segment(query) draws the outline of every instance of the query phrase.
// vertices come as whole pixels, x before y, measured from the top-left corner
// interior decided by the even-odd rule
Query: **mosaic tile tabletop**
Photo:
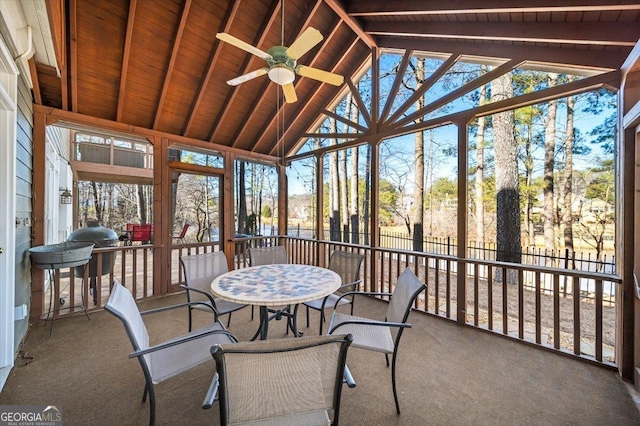
[[[267,306],[276,306],[290,304],[296,304],[324,297],[338,289],[341,284],[341,279],[339,275],[328,269],[309,265],[287,264],[272,264],[239,269],[226,273],[216,278],[211,285],[211,290],[214,295],[224,300],[240,303]]]

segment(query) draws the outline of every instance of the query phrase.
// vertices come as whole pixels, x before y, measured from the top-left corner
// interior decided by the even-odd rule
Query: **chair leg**
[[[231,317],[232,313],[230,312],[228,315],[227,328],[230,327]]]
[[[385,354],[386,364],[388,368],[389,366],[389,361],[388,354]]]
[[[255,320],[254,319],[254,307],[252,304],[251,309],[251,321]]]
[[[320,313],[320,318],[319,335],[322,336],[323,334],[323,324],[325,320],[325,317],[324,310],[321,310]]]
[[[307,305],[306,307],[306,327],[308,328],[310,324],[310,318],[309,313],[310,309]]]
[[[189,311],[188,312],[189,316],[188,323],[188,331],[191,332],[192,330],[192,309],[193,308],[189,307]]]
[[[150,409],[150,420],[149,424],[150,426],[154,426],[155,424],[155,393],[153,385],[150,385],[149,389]]]
[[[392,382],[393,392],[397,413],[398,414],[400,414],[400,410],[398,397],[396,387],[396,376],[395,372],[396,360],[395,352],[392,359]]]

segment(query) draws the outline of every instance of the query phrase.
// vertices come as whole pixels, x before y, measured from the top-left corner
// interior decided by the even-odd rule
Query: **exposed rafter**
[[[168,89],[178,53],[178,49],[183,35],[192,1],[193,0],[186,0],[182,12],[181,18],[176,33],[169,63],[167,69],[160,97],[156,111],[156,113],[152,129],[157,129],[159,122],[162,110]]]
[[[131,43],[135,18],[135,13],[137,4],[137,0],[131,0],[129,4],[129,9],[127,23],[127,27],[123,52],[123,56],[118,96],[118,102],[116,116],[116,121],[120,122],[122,118],[123,107],[124,103],[126,83],[130,53]]]
[[[78,95],[78,76],[77,31],[77,0],[69,0],[69,25],[70,31],[69,42],[70,46],[69,69],[70,88],[71,102],[71,111],[76,112],[78,111],[77,99]],[[63,109],[69,109],[68,100],[66,90],[63,91]],[[66,85],[63,85],[63,89],[66,89]]]
[[[258,31],[256,36],[251,44],[253,46],[260,47],[264,42],[270,29],[278,16],[281,4],[280,0],[273,0],[269,10]],[[209,138],[211,142],[215,141],[216,137],[221,129],[219,125],[222,120],[226,117],[239,90],[239,86],[230,86],[230,90],[226,98],[221,111],[213,122]],[[239,71],[238,75],[244,75],[250,70],[256,57],[253,55],[247,55]]]
[[[315,103],[315,99],[320,95],[322,87],[327,84],[315,81],[314,84],[314,90],[312,90],[313,95],[310,98],[310,102],[300,105],[295,113],[290,117],[290,125],[282,133],[277,141],[271,145],[267,151],[269,153],[275,155],[277,150],[284,141],[287,135],[293,127],[293,125],[302,114]],[[357,36],[352,42],[347,45],[345,49],[341,51],[330,70],[330,72],[335,72],[341,63],[341,59],[349,54],[358,43],[360,40]],[[338,91],[341,89],[337,87],[333,90]],[[344,79],[348,81],[350,79]]]
[[[334,25],[332,32],[326,36],[321,45],[316,55],[310,63],[309,66],[314,67],[324,51],[330,46],[332,41],[338,32],[342,25],[341,26],[341,21]],[[266,131],[275,123],[282,108],[284,108],[284,105],[282,105],[280,110],[276,109],[275,113],[273,114],[271,119],[265,124],[257,134],[258,139],[256,141],[253,147],[258,146],[265,136]],[[301,79],[297,79],[294,85],[294,89],[298,89],[301,81]]]
[[[309,108],[314,105],[315,98],[320,95],[322,86],[326,83],[314,82],[314,90],[312,90],[313,95],[310,98],[309,102],[299,106],[295,113],[292,114],[289,119],[290,124],[282,133],[277,141],[271,145],[267,151],[271,154],[276,152],[285,139],[293,127],[293,125],[302,114]],[[334,61],[334,65],[330,68],[330,72],[336,72],[337,68],[340,66],[342,58],[348,56],[353,49],[358,43],[360,39],[356,36],[352,42],[345,46],[345,48],[335,57],[338,58]],[[340,88],[337,87],[334,89],[339,92]],[[349,78],[345,78],[346,81],[349,81]]]
[[[407,50],[404,54],[402,60],[398,66],[393,84],[389,92],[383,109],[380,115],[380,121],[383,122],[388,115],[393,104],[399,88],[411,59],[413,52],[412,50]]]
[[[634,46],[638,38],[638,30],[637,25],[623,25],[617,22],[598,22],[596,31],[592,22],[465,22],[463,26],[458,22],[369,22],[364,25],[365,31],[369,34],[380,36],[401,36],[408,37],[445,39],[492,40],[547,43],[624,46]]]
[[[542,47],[537,46],[511,45],[495,43],[484,43],[457,41],[427,40],[387,37],[381,37],[379,41],[380,47],[399,49],[412,49],[418,51],[444,53],[456,52],[467,55],[501,58],[522,58],[526,60],[562,65],[567,65],[571,67],[584,67],[603,70],[617,69],[627,56],[625,51],[616,52],[607,50],[597,50]]]
[[[371,36],[365,33],[358,22],[348,14],[340,3],[336,0],[325,0],[325,1],[339,17],[341,19],[345,22],[360,39],[370,48],[376,47],[376,43]]]
[[[417,102],[418,99],[443,75],[456,63],[459,58],[459,55],[452,55],[445,61],[427,78],[424,81],[418,89],[401,105],[400,105],[386,122],[391,123],[398,119],[404,112]]]
[[[592,11],[627,10],[639,10],[640,6],[637,1],[631,0],[567,0],[560,2],[553,0],[531,0],[519,2],[504,0],[485,0],[480,2],[476,0],[451,0],[447,1],[429,0],[395,1],[391,2],[387,0],[368,0],[368,1],[349,2],[348,15],[353,16],[381,16],[400,15],[404,16],[421,15],[452,15],[457,14],[461,15],[479,13],[506,13],[549,12]]]
[[[258,109],[262,107],[263,103],[267,96],[270,81],[265,81],[260,92],[260,96],[254,104],[253,108],[245,114],[242,124],[232,139],[232,146],[237,148],[242,135],[248,128],[249,119]],[[288,40],[289,45],[302,34],[317,12],[323,0],[316,0],[316,2],[312,8],[310,8],[305,20],[301,24],[295,36]]]
[[[337,114],[331,111],[325,109],[323,112],[324,114],[345,124],[350,127],[357,129],[363,132],[367,132],[369,129],[366,127],[352,121],[347,117],[344,117]]]
[[[220,55],[222,48],[222,43],[216,39],[214,47],[208,63],[207,70],[199,85],[195,99],[187,115],[187,120],[182,133],[183,136],[187,136],[193,124],[196,114],[204,96],[205,91],[208,86],[211,77],[213,73],[214,67]],[[224,20],[219,32],[228,32],[238,11],[240,4],[240,0],[234,0],[228,9]]]
[[[515,68],[523,62],[517,59],[513,59],[497,67],[468,83],[467,83],[432,102],[426,105],[421,109],[396,122],[394,126],[403,126],[419,117],[423,116],[475,89],[515,69]]]

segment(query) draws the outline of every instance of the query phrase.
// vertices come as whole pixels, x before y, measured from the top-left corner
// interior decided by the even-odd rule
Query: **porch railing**
[[[441,255],[284,236],[243,238],[227,241],[225,249],[235,269],[249,266],[249,247],[286,244],[290,262],[326,266],[332,250],[344,250],[366,255],[361,269],[362,291],[393,291],[397,277],[404,268],[410,268],[427,285],[427,290],[417,299],[415,309],[446,319],[606,365],[614,365],[616,298],[617,291],[604,291],[609,288],[617,289],[622,281],[617,275],[472,259],[459,259],[453,256]],[[153,296],[153,251],[160,248],[150,245],[95,249],[99,271],[105,253],[116,253],[110,274],[95,277],[95,307],[89,299],[89,310],[100,308],[107,300],[111,282],[117,278],[139,299]],[[221,250],[221,242],[186,244],[173,247],[170,268],[171,284],[176,285],[183,281],[179,260],[179,256]],[[63,297],[80,300],[81,288],[87,295],[92,285],[90,277],[76,278],[74,286],[68,286],[74,270],[56,271]],[[64,305],[59,308],[59,316],[73,314]]]

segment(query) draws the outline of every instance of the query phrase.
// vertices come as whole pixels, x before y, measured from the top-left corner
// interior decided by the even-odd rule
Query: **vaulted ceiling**
[[[263,154],[276,155],[290,150],[324,110],[346,86],[337,87],[299,76],[294,83],[298,99],[297,103],[285,104],[277,85],[264,76],[236,86],[226,85],[227,80],[264,66],[263,60],[215,38],[217,32],[226,32],[262,50],[281,44],[281,0],[49,0],[47,5],[59,69],[36,63],[35,103],[81,114]],[[351,78],[362,69],[374,48],[396,49],[505,58],[523,58],[531,61],[599,69],[618,69],[640,37],[640,3],[622,0],[448,0],[383,1],[379,0],[284,0],[284,45],[289,46],[309,25],[323,33],[324,40],[299,59],[298,63],[333,72]]]

